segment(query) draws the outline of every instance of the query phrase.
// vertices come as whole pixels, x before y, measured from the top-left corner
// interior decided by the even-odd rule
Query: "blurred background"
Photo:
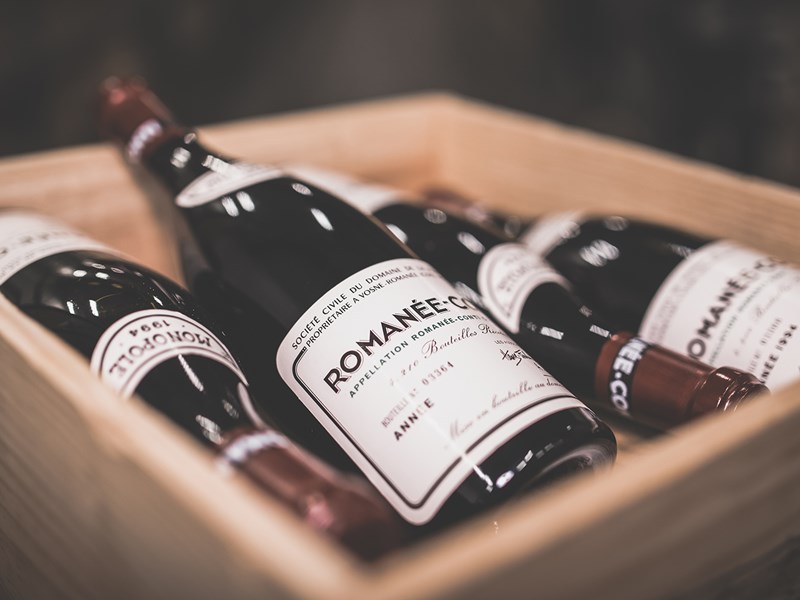
[[[447,90],[790,184],[800,187],[800,2],[745,2],[652,0],[648,2],[625,1],[417,0],[396,1],[342,0],[334,2],[287,1],[135,0],[60,2],[53,0],[6,1],[0,26],[0,156],[98,141],[91,108],[97,84],[108,74],[142,74],[185,123],[200,124],[427,90]]]

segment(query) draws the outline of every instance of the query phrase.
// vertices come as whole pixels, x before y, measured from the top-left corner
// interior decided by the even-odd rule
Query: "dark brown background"
[[[422,90],[445,89],[717,163],[735,169],[800,186],[800,2],[643,1],[528,1],[510,0],[300,1],[122,0],[77,2],[5,0],[0,19],[0,156],[98,140],[91,114],[93,91],[105,75],[142,73],[186,122],[199,124]]]

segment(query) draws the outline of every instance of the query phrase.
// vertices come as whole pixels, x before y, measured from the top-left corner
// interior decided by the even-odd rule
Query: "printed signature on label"
[[[504,349],[500,349],[502,360],[508,360],[516,363],[517,367],[521,364],[523,360],[533,360],[531,356],[530,356],[521,349],[519,348],[513,351],[509,351]]]

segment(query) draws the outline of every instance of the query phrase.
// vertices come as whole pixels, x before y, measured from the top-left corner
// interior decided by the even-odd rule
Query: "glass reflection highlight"
[[[181,365],[187,376],[191,382],[198,390],[198,391],[203,392],[205,388],[201,380],[190,366],[182,355],[178,355],[178,359]]]
[[[233,199],[233,198],[226,196],[221,199],[221,203],[224,209],[229,216],[233,217],[237,217],[240,213],[238,207]]]
[[[255,209],[255,204],[250,195],[245,191],[241,191],[236,193],[236,198],[244,211],[253,212]]]
[[[318,223],[325,229],[329,231],[333,231],[334,230],[333,226],[328,218],[325,213],[320,210],[316,208],[311,208],[310,210],[312,214]]]
[[[462,231],[458,233],[457,238],[462,245],[474,254],[480,255],[484,254],[486,250],[484,245],[475,237],[470,233]]]

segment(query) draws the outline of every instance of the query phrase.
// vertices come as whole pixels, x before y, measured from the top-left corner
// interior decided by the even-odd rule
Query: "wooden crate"
[[[281,507],[240,480],[225,480],[202,449],[145,406],[122,402],[92,378],[82,359],[0,299],[0,597],[151,598],[478,598],[495,597],[546,598],[793,597],[798,594],[800,526],[800,385],[730,414],[715,416],[654,440],[619,423],[620,461],[613,471],[592,477],[579,477],[480,517],[374,566],[364,566],[305,527]],[[556,208],[589,207],[654,218],[706,233],[736,238],[800,263],[800,192],[525,116],[445,95],[426,95],[208,127],[200,132],[211,146],[252,161],[302,160],[411,188],[442,183],[501,207],[531,214]],[[144,196],[112,146],[97,145],[0,160],[0,206],[27,206],[54,214],[157,269],[176,275],[169,248]]]

